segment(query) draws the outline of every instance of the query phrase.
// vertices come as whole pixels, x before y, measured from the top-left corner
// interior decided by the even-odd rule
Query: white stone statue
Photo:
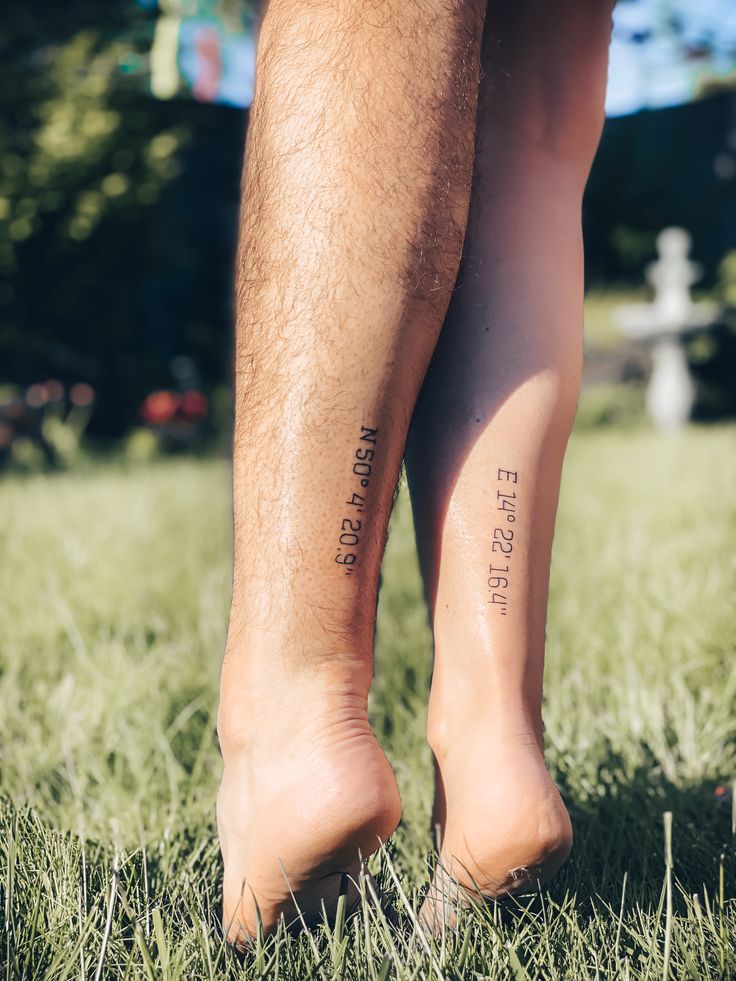
[[[616,322],[625,334],[649,342],[652,349],[652,370],[646,396],[647,411],[657,427],[666,431],[678,430],[689,421],[695,399],[695,387],[689,371],[683,340],[686,335],[711,326],[717,319],[721,309],[715,304],[708,302],[693,303],[690,292],[691,286],[700,278],[701,269],[688,258],[692,238],[683,228],[666,228],[657,238],[658,260],[648,266],[646,275],[655,292],[652,303],[631,304],[620,307],[615,313]]]

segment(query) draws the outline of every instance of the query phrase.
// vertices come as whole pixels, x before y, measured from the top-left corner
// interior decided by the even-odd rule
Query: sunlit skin
[[[238,267],[234,468],[235,577],[218,724],[225,768],[218,804],[218,823],[225,868],[223,918],[230,939],[244,945],[261,922],[267,933],[283,918],[311,923],[334,910],[339,891],[357,877],[360,864],[397,827],[401,808],[394,775],[371,731],[367,715],[378,573],[397,476],[414,412],[407,459],[436,651],[428,725],[439,778],[434,817],[442,832],[442,867],[464,887],[492,897],[548,876],[565,860],[571,840],[568,816],[545,768],[542,752],[541,701],[547,578],[561,464],[579,384],[582,276],[580,197],[600,131],[610,9],[605,1],[565,0],[547,14],[544,0],[490,5],[484,40],[482,81],[479,70],[484,0],[383,0],[367,5],[356,0],[270,0],[259,40],[256,93],[248,139]],[[504,614],[487,604],[499,469],[517,474],[513,554]],[[435,903],[435,887],[423,914],[431,927],[449,914]],[[467,239],[466,230],[477,125],[478,145]],[[419,404],[416,399],[445,321]]]
[[[409,422],[456,280],[466,224],[474,146],[484,1],[364,0],[270,0],[258,46],[257,83],[246,153],[245,191],[238,261],[234,470],[235,557],[232,610],[222,675],[219,732],[225,768],[217,809],[224,864],[223,918],[231,939],[242,942],[255,931],[259,914],[266,932],[297,915],[291,891],[307,923],[334,909],[345,874],[357,880],[360,862],[392,834],[401,816],[395,777],[371,730],[367,717],[378,572]]]
[[[441,840],[439,873],[422,912],[430,927],[454,915],[453,904],[465,897],[450,882],[491,897],[533,889],[557,870],[569,853],[573,834],[566,809],[544,765],[541,707],[549,565],[563,456],[577,403],[582,359],[583,261],[581,226],[582,195],[602,127],[612,4],[580,0],[490,2],[483,42],[477,145],[469,220],[458,283],[414,416],[406,456],[419,550],[434,631],[435,661],[429,708],[428,739],[435,756],[437,787],[432,819]]]

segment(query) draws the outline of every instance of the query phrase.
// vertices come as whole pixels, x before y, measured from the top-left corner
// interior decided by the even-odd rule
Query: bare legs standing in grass
[[[581,227],[582,195],[602,127],[612,5],[605,0],[489,0],[483,43],[474,182],[459,280],[412,422],[407,461],[420,556],[434,629],[435,659],[427,733],[436,761],[437,788],[433,819],[441,838],[441,861],[423,913],[430,925],[449,913],[438,905],[458,898],[448,878],[492,896],[531,888],[554,872],[568,855],[573,840],[568,814],[544,766],[541,710],[548,576],[563,455],[577,405],[582,358],[583,262]]]
[[[396,480],[416,399],[447,311],[463,248],[473,160],[485,0],[326,0],[270,0],[259,43],[256,94],[251,116],[238,270],[234,474],[235,556],[233,599],[221,688],[219,731],[225,766],[217,813],[224,861],[224,919],[233,940],[295,916],[292,894],[307,921],[333,910],[342,881],[394,830],[401,814],[396,782],[366,718],[378,573]],[[580,196],[600,128],[609,7],[605,0],[567,0],[560,4],[493,2],[485,43],[476,186],[462,278],[414,420],[408,458],[423,568],[433,613],[437,656],[430,711],[430,737],[441,777],[435,816],[443,831],[442,865],[464,885],[492,895],[555,870],[570,848],[570,822],[542,763],[540,706],[547,575],[561,461],[578,391],[581,291]],[[492,593],[506,600],[489,603],[490,566],[510,566]]]
[[[267,931],[282,913],[294,919],[290,888],[307,920],[334,906],[344,872],[357,877],[359,862],[394,832],[401,807],[393,773],[370,729],[367,715],[378,572],[408,424],[456,279],[467,215],[473,153],[484,0],[326,0],[271,0],[262,26],[249,139],[238,271],[234,483],[235,543],[234,593],[221,689],[219,731],[226,769],[217,807],[225,868],[224,915],[231,937],[256,930],[256,903]]]

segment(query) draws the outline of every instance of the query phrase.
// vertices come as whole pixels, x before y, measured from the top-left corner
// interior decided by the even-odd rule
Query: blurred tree
[[[638,286],[644,283],[644,266],[654,258],[656,236],[663,227],[674,225],[686,227],[693,237],[693,257],[702,265],[704,276],[696,288],[709,288],[727,307],[722,324],[688,342],[688,356],[697,384],[696,418],[704,421],[736,416],[736,294],[727,285],[734,282],[734,262],[727,257],[736,249],[736,94],[729,91],[692,103],[608,120],[586,192],[584,211],[586,278],[591,285],[619,282]]]
[[[688,356],[698,389],[698,401],[696,405],[695,417],[703,422],[736,417],[736,250],[727,253],[720,264],[714,294],[723,305],[724,315],[720,324],[706,334],[692,338],[688,347]]]
[[[590,283],[621,280],[631,283],[641,282],[643,266],[654,257],[656,235],[664,226],[677,225],[687,228],[693,237],[693,256],[704,265],[706,286],[714,283],[722,255],[736,247],[736,94],[730,91],[702,100],[675,107],[643,112],[607,120],[586,192],[584,208],[587,277]]]
[[[142,398],[152,387],[170,382],[166,364],[176,354],[192,356],[206,382],[223,378],[229,346],[229,291],[236,220],[245,113],[181,100],[165,103],[150,98],[140,77],[133,74],[150,44],[150,16],[129,1],[105,5],[102,23],[99,5],[76,2],[62,10],[50,3],[18,6],[15,30],[0,39],[0,216],[5,230],[0,240],[0,375],[26,384],[47,376],[92,382],[101,394],[93,425],[97,431],[114,435],[128,426]]]
[[[190,358],[205,389],[230,378],[231,282],[246,112],[182,98],[164,103],[148,96],[146,71],[156,13],[132,0],[118,0],[102,5],[82,0],[63,5],[44,0],[31,3],[9,0],[0,37],[0,380],[27,384],[50,377],[93,384],[99,395],[90,429],[98,434],[117,435],[134,423],[141,401],[153,389],[173,385],[169,364],[177,354]],[[706,266],[706,284],[713,284],[720,257],[736,246],[736,96],[726,93],[697,103],[609,120],[584,202],[588,281],[642,283],[643,265],[653,257],[655,235],[665,224],[683,224],[694,236],[694,256]]]

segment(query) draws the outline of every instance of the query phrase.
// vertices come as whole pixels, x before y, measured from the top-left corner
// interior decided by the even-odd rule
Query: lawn
[[[736,974],[736,869],[730,800],[714,791],[736,777],[736,451],[735,428],[693,428],[679,438],[662,438],[642,426],[629,431],[581,430],[574,437],[567,460],[554,557],[546,683],[546,733],[549,763],[574,817],[575,854],[550,889],[525,906],[469,912],[456,933],[431,941],[411,929],[426,874],[431,771],[423,730],[430,647],[415,561],[407,497],[402,492],[393,518],[380,604],[377,675],[371,704],[375,728],[396,769],[406,810],[402,826],[372,866],[384,894],[384,910],[368,902],[349,922],[295,938],[278,935],[241,960],[223,944],[218,922],[220,866],[214,827],[214,798],[221,766],[214,731],[218,664],[222,648],[229,589],[228,473],[224,462],[173,461],[131,470],[111,467],[62,475],[8,478],[0,484],[0,646],[0,883],[4,912],[0,954],[5,978],[238,978],[661,978],[667,967],[672,978],[733,978]],[[664,812],[672,813],[672,870],[665,865]]]

